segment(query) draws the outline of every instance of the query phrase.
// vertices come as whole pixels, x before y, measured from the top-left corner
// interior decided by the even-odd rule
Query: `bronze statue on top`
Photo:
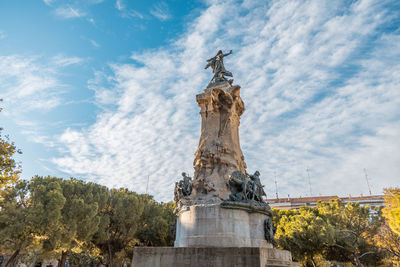
[[[211,66],[213,70],[214,75],[212,79],[208,85],[208,87],[211,87],[217,85],[221,83],[226,83],[232,84],[233,80],[234,79],[226,79],[225,76],[233,77],[232,73],[226,70],[224,66],[223,59],[224,57],[229,55],[233,53],[231,49],[229,53],[223,54],[222,50],[219,50],[216,55],[212,58],[208,59],[207,62],[208,62],[204,69],[206,69]]]

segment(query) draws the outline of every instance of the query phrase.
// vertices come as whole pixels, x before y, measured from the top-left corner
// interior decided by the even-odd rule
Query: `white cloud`
[[[85,13],[81,11],[76,8],[73,8],[69,6],[67,7],[62,7],[58,8],[55,10],[55,14],[59,17],[66,19],[83,17],[86,15]]]
[[[6,89],[6,96],[9,95],[13,97],[21,98],[31,96],[35,94],[49,89],[58,85],[58,82],[50,69],[42,69],[41,66],[35,64],[35,58],[25,58],[18,56],[0,56],[0,80],[2,84]]]
[[[364,0],[352,3],[325,1],[275,1],[267,5],[262,2],[246,1],[240,4],[234,1],[212,2],[188,27],[187,32],[170,47],[135,54],[131,57],[140,64],[111,64],[112,75],[98,72],[89,85],[95,92],[97,102],[104,108],[93,125],[81,130],[67,129],[59,140],[65,144],[64,156],[53,160],[63,171],[75,175],[84,176],[110,186],[124,186],[143,193],[150,174],[150,193],[160,200],[172,200],[173,185],[182,170],[193,174],[192,163],[199,136],[200,120],[194,96],[204,89],[212,74],[204,69],[205,61],[219,49],[233,49],[233,54],[226,58],[225,65],[234,75],[235,81],[242,86],[242,96],[246,105],[240,128],[241,143],[248,167],[248,172],[260,171],[269,196],[274,195],[273,172],[277,174],[280,194],[295,196],[308,194],[308,186],[306,168],[309,168],[314,193],[330,194],[367,193],[362,168],[367,169],[374,185],[374,193],[379,193],[382,187],[398,184],[398,156],[393,152],[399,149],[400,86],[400,36],[393,32],[383,33],[378,30],[393,23],[385,6],[377,2]]]
[[[43,0],[43,1],[45,4],[50,6],[55,0]]]
[[[50,58],[50,60],[45,60],[41,57],[12,55],[10,56],[0,56],[0,82],[2,86],[1,98],[7,99],[7,107],[4,113],[12,115],[16,119],[16,115],[34,110],[50,110],[58,106],[62,103],[61,98],[65,86],[58,78],[60,68],[75,64],[81,63],[83,60],[77,57],[67,57],[60,55]]]
[[[144,19],[144,16],[139,12],[135,10],[131,9],[129,10],[125,10],[122,14],[123,17],[130,18],[135,18]]]
[[[144,18],[143,14],[142,14],[136,10],[127,8],[126,7],[123,0],[117,0],[115,4],[116,9],[120,11],[121,16],[124,18],[135,18],[144,19]]]
[[[116,0],[116,4],[115,5],[117,9],[121,11],[122,10],[126,7],[125,6],[123,3],[123,0]]]
[[[82,63],[84,61],[82,58],[76,57],[67,57],[62,55],[58,55],[54,57],[53,56],[52,60],[55,65],[63,67],[66,66],[78,64]]]
[[[105,1],[103,0],[90,0],[89,2],[92,4],[99,4]]]
[[[0,30],[0,40],[3,39],[7,38],[6,37],[6,33],[5,35],[4,31]]]
[[[92,46],[97,48],[100,47],[100,44],[95,41],[90,39],[91,40],[89,40]]]
[[[160,20],[163,21],[170,19],[172,17],[168,6],[166,2],[159,2],[154,5],[150,11],[151,14]]]

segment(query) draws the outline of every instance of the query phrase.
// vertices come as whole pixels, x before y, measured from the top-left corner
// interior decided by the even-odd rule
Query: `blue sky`
[[[269,198],[275,195],[274,179],[276,175],[280,197],[310,196],[307,172],[309,168],[312,195],[351,195],[369,194],[363,169],[367,170],[373,194],[382,193],[382,188],[400,185],[400,3],[396,1],[259,1],[255,0],[199,1],[57,0],[1,0],[0,5],[0,96],[4,110],[0,115],[0,124],[24,153],[18,157],[23,167],[23,178],[28,179],[36,174],[79,178],[113,187],[126,187],[141,193],[146,191],[146,177],[150,177],[150,193],[163,202],[172,199],[174,183],[183,171],[193,174],[192,163],[200,132],[200,118],[194,96],[203,90],[212,76],[209,70],[204,70],[205,61],[221,49],[234,52],[225,61],[226,68],[234,74],[235,83],[242,86],[241,94],[246,106],[240,127],[241,144],[249,172],[259,170]]]

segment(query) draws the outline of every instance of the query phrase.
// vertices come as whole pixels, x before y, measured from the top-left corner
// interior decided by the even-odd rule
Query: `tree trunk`
[[[5,266],[6,267],[10,267],[13,262],[14,262],[20,251],[18,248],[12,255],[7,262]]]
[[[108,241],[107,243],[109,258],[109,267],[113,267],[113,255],[110,244],[109,243]]]
[[[35,267],[36,262],[37,260],[38,254],[35,253],[35,254],[32,264],[28,266]]]
[[[62,251],[60,262],[60,267],[64,267],[67,259],[67,253],[66,251]]]
[[[311,255],[310,259],[314,267],[318,267],[317,266],[315,262],[315,261]]]
[[[362,267],[362,265],[357,254],[354,254],[354,260],[357,266],[358,267]]]

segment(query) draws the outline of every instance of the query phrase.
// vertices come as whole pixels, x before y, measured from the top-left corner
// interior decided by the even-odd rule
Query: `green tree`
[[[173,246],[174,238],[173,231],[174,233],[175,222],[176,218],[173,212],[174,208],[174,202],[160,203],[157,202],[147,195],[141,195],[141,197],[145,202],[145,207],[143,213],[141,217],[139,230],[137,234],[137,237],[140,243],[141,244],[147,246]]]
[[[99,209],[100,218],[100,222],[98,230],[93,238],[93,243],[99,248],[109,267],[114,266],[115,256],[118,255],[123,261],[129,250],[132,250],[136,242],[136,233],[138,230],[139,222],[142,215],[145,203],[139,197],[136,193],[123,188],[121,189],[111,189],[106,204]]]
[[[16,148],[14,142],[10,141],[8,136],[2,137],[1,133],[2,129],[0,126],[0,190],[8,184],[13,183],[17,181],[21,172],[21,167],[19,163],[14,160],[13,155],[17,154],[22,152]],[[0,98],[0,103],[2,100]],[[2,110],[0,107],[0,112]]]
[[[58,216],[59,220],[52,220],[51,223],[43,221],[47,226],[42,233],[44,239],[44,243],[43,247],[45,252],[60,255],[60,266],[64,266],[69,252],[74,252],[78,253],[89,247],[93,234],[97,232],[100,219],[98,212],[98,204],[106,201],[107,191],[105,187],[92,183],[87,183],[72,178],[68,180],[52,177],[40,177],[36,176],[31,182],[38,188],[38,198],[44,203],[42,213],[49,213],[50,217],[54,217]],[[61,193],[65,201],[61,209],[53,212],[48,210],[46,206],[47,201],[45,199],[40,199],[40,195],[41,188],[45,188],[46,184],[57,184],[61,189]]]
[[[385,206],[382,211],[383,216],[385,221],[375,236],[374,240],[378,246],[385,250],[389,255],[389,261],[394,265],[400,265],[400,236],[399,232],[400,228],[400,188],[393,188],[384,190],[385,196]]]
[[[389,225],[385,222],[379,229],[377,233],[374,237],[374,240],[375,244],[384,250],[388,253],[388,259],[386,260],[391,261],[392,266],[399,265],[400,263],[400,236],[394,232],[392,230]]]
[[[313,266],[317,266],[316,257],[319,257],[322,253],[325,245],[330,243],[333,239],[334,229],[329,225],[325,221],[318,213],[317,209],[303,207],[297,212],[285,212],[277,213],[282,216],[277,228],[276,236],[275,236],[277,243],[280,247],[291,251],[295,259],[299,260],[305,263],[310,261]]]
[[[83,251],[79,253],[71,252],[68,258],[68,262],[70,266],[86,266],[84,267],[93,266],[99,266],[101,262],[101,260],[99,254],[94,250],[86,250],[88,251]]]
[[[299,213],[299,211],[294,209],[293,210],[285,209],[281,209],[283,210],[272,208],[273,214],[273,219],[272,217],[274,227],[277,229],[279,225],[282,218],[285,217],[289,217],[300,214]]]
[[[25,181],[19,181],[13,186],[8,186],[1,191],[0,204],[0,236],[3,241],[1,246],[12,253],[12,255],[7,264],[8,267],[15,259],[21,251],[29,249],[31,251],[34,246],[41,248],[43,236],[47,227],[58,222],[61,210],[64,204],[65,200],[61,193],[61,187],[56,183],[51,183],[39,186]]]
[[[29,206],[27,182],[25,181],[21,181],[12,186],[8,186],[1,191],[0,202],[0,238],[2,241],[0,245],[2,250],[11,254],[11,256],[6,264],[7,267],[11,265],[22,250],[32,243],[34,236],[29,214]]]
[[[335,200],[328,203],[319,202],[317,206],[320,215],[323,217],[327,224],[334,228],[334,239],[330,244],[326,244],[326,248],[323,254],[326,259],[335,261],[350,262],[357,266],[362,266],[362,263],[378,266],[384,255],[373,242],[373,237],[381,224],[381,220],[376,217],[370,217],[369,206],[362,207],[357,203],[349,203],[345,206],[343,202]]]
[[[400,235],[400,189],[399,187],[397,188],[386,189],[384,190],[385,196],[385,202],[386,206],[383,210],[383,214],[384,216],[387,220],[392,230],[393,231],[399,235]]]

